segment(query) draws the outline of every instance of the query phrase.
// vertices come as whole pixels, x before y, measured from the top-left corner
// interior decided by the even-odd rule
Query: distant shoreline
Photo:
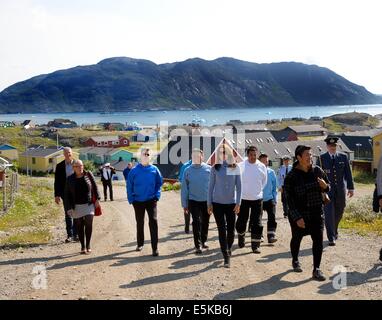
[[[268,107],[244,108],[205,109],[175,110],[157,110],[111,112],[65,112],[43,113],[8,113],[0,114],[0,120],[5,121],[16,121],[33,120],[37,125],[46,124],[50,121],[60,118],[72,120],[78,124],[117,123],[127,124],[137,123],[144,126],[156,125],[163,121],[167,121],[169,125],[181,125],[200,121],[200,125],[205,126],[222,125],[231,120],[239,120],[243,122],[253,122],[279,120],[287,118],[296,118],[309,119],[312,117],[323,117],[356,111],[362,113],[367,113],[373,116],[382,113],[382,104],[370,104],[366,105],[350,105],[328,106]]]

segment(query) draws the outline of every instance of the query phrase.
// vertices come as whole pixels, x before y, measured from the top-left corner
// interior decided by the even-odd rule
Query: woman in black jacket
[[[74,174],[68,177],[65,189],[65,196],[70,210],[68,212],[74,219],[81,244],[81,254],[91,253],[90,243],[92,232],[92,227],[95,208],[99,206],[100,195],[92,173],[84,171],[84,167],[81,160],[75,160],[73,163]],[[86,237],[86,244],[85,241],[85,235]]]
[[[312,165],[312,154],[310,146],[298,145],[295,151],[295,156],[297,160],[293,166],[292,170],[286,177],[284,183],[285,195],[287,200],[289,221],[291,226],[292,236],[290,245],[292,257],[292,265],[295,272],[302,272],[301,266],[298,259],[301,240],[306,235],[310,235],[313,242],[313,260],[314,264],[313,275],[313,280],[323,281],[327,279],[319,269],[323,250],[323,236],[324,222],[323,199],[322,192],[329,192],[329,181],[325,173],[320,167]]]

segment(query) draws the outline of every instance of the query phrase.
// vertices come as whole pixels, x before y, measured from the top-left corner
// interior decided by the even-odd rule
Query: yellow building
[[[0,145],[0,157],[8,159],[12,161],[18,159],[18,152],[16,148],[12,146],[7,144],[2,144],[4,145]]]
[[[382,136],[382,131],[378,132],[375,133],[375,134],[370,137],[372,137],[373,145],[373,170],[376,170],[378,167],[379,160],[381,156],[381,152]]]
[[[57,150],[56,148],[52,149],[42,149],[33,149],[29,150],[19,155],[19,166],[20,170],[47,173],[51,173],[55,172],[56,166],[58,163],[64,160],[63,150],[61,149]],[[73,152],[73,157],[78,160],[78,153]]]

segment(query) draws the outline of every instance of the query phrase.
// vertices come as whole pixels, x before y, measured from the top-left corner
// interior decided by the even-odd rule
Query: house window
[[[36,164],[36,158],[32,157],[32,164]]]
[[[128,141],[126,140],[124,140],[124,144],[127,145],[128,143]]]
[[[106,141],[103,143],[106,147],[108,144],[108,142]]]
[[[49,158],[49,163],[53,163],[53,159],[51,158]]]
[[[97,145],[100,146],[103,144],[100,142],[98,142]]]
[[[120,143],[117,141],[113,141],[112,144],[114,145],[118,145]]]

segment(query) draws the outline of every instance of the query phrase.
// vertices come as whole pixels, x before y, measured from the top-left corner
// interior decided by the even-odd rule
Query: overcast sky
[[[231,0],[32,0],[0,0],[0,91],[12,84],[37,75],[80,65],[94,64],[105,58],[120,56],[148,59],[156,63],[174,62],[196,57],[210,60],[225,56],[260,63],[295,61],[327,67],[354,83],[365,86],[370,92],[382,94],[382,62],[381,9],[380,0],[322,0],[318,1],[306,0]]]

